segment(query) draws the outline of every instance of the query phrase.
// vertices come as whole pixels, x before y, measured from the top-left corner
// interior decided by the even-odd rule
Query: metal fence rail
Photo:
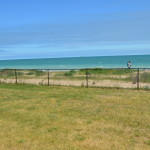
[[[110,87],[123,88],[146,89],[150,89],[150,68],[130,68],[132,69],[124,68],[104,68],[106,69],[98,68],[86,68],[84,69],[1,69],[0,72],[0,83],[12,83],[16,84],[20,83],[25,84],[48,85],[48,86],[55,85],[77,86],[88,87]]]

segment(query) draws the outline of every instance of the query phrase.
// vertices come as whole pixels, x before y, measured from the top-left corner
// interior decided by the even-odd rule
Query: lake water
[[[0,69],[72,69],[89,68],[93,68],[97,67],[102,68],[126,68],[127,66],[127,62],[130,60],[132,64],[132,68],[150,68],[150,55],[130,55],[126,56],[106,56],[88,57],[79,57],[61,58],[53,58],[35,59],[27,59],[9,60],[0,60]]]

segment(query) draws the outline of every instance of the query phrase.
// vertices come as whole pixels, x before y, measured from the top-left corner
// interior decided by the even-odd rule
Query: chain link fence
[[[128,69],[116,68],[104,69],[98,68],[92,69],[89,68],[85,69],[44,69],[35,69],[6,69],[0,70],[0,83],[12,83],[19,84],[17,83],[24,84],[49,85],[47,86],[56,85],[74,86],[91,87],[96,87],[123,88],[146,89],[150,89],[150,68],[136,68]]]

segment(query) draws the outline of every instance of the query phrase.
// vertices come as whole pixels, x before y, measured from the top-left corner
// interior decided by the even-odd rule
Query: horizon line
[[[150,54],[127,54],[125,55],[108,55],[94,56],[72,56],[68,57],[70,56],[66,57],[50,57],[36,58],[24,58],[10,59],[4,59],[0,60],[0,61],[13,60],[25,60],[38,59],[54,59],[67,58],[76,58],[89,57],[112,57],[119,56],[117,57],[122,56],[135,56],[146,55],[150,55]]]

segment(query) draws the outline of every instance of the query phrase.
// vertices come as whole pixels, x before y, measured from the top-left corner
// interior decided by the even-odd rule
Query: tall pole
[[[48,74],[48,87],[49,85],[49,69],[47,70]]]
[[[15,79],[16,79],[15,83],[17,84],[17,70],[15,68]]]
[[[88,69],[86,69],[86,86],[88,89]]]
[[[139,67],[137,70],[137,91],[139,88]]]

